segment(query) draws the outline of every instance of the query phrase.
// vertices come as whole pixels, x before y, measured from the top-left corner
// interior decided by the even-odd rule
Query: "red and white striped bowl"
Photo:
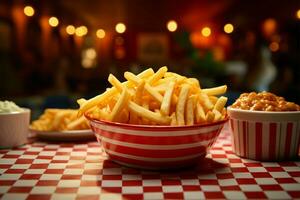
[[[250,111],[237,109],[235,109],[228,107],[227,111],[230,118],[230,124],[232,132],[232,143],[234,152],[239,156],[255,160],[270,161],[287,160],[297,158],[299,153],[300,129],[300,111],[282,112]]]
[[[127,166],[141,168],[152,169],[175,168],[191,165],[197,162],[200,158],[204,158],[209,147],[211,147],[217,138],[224,124],[229,119],[205,125],[181,126],[174,126],[176,127],[166,126],[135,125],[111,122],[99,120],[91,119],[87,117],[90,121],[91,126],[96,136],[98,141],[112,160],[116,162]]]

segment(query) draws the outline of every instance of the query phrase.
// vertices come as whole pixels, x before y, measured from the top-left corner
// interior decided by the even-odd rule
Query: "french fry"
[[[170,117],[166,116],[162,116],[160,113],[156,113],[148,110],[141,106],[140,106],[135,103],[131,101],[129,101],[128,106],[129,110],[140,116],[157,123],[162,125],[169,124],[171,120]]]
[[[126,107],[128,99],[128,93],[126,88],[123,88],[122,94],[121,95],[115,106],[114,105],[113,109],[108,117],[108,120],[113,121],[117,118],[117,114],[121,112],[123,109],[124,108]]]
[[[171,121],[170,125],[172,126],[176,126],[177,124],[176,115],[174,111],[171,116]]]
[[[142,101],[143,94],[145,83],[145,81],[143,80],[137,85],[134,99],[134,102],[138,104],[139,105],[141,105]]]
[[[154,88],[153,89],[160,93],[165,92],[168,88],[168,84],[161,84],[157,86],[152,87]]]
[[[93,107],[97,106],[99,104],[103,103],[104,100],[109,98],[117,93],[117,89],[115,88],[111,88],[102,94],[92,98],[83,103],[80,107],[79,112],[78,110],[78,115],[79,117],[83,115],[83,113]]]
[[[172,82],[176,82],[176,78],[174,77],[167,77],[163,78],[157,81],[153,84],[153,87],[156,87],[160,85],[167,85],[168,83],[174,81]]]
[[[59,128],[59,125],[64,124],[60,122],[65,118],[63,117],[65,117],[71,113],[73,111],[69,110],[64,110],[60,112],[59,112],[56,117],[56,119],[55,117],[52,123],[52,129],[55,130],[59,130],[62,128]]]
[[[221,96],[217,101],[214,107],[214,109],[220,112],[222,112],[223,109],[226,103],[228,98],[223,96]]]
[[[142,107],[148,110],[149,110],[149,106],[150,108],[149,103],[150,99],[148,98],[147,97],[145,101],[144,99],[144,103],[143,101]],[[145,125],[150,123],[150,120],[149,120],[145,118],[142,118],[141,116],[140,120],[142,124],[146,124]]]
[[[161,103],[163,99],[163,97],[160,93],[155,90],[147,83],[145,83],[145,87],[144,85],[146,91],[157,101]]]
[[[215,115],[215,113],[210,110],[206,113],[206,122],[211,123],[209,122],[213,122]]]
[[[129,72],[125,72],[124,75],[124,76],[128,81],[134,83],[132,84],[138,85],[140,83],[141,79],[133,74],[134,73]]]
[[[77,102],[80,106],[84,104],[87,100],[83,98],[79,99],[78,98]]]
[[[79,118],[69,123],[68,123],[66,128],[69,130],[73,130],[77,128],[79,127],[77,126],[79,126],[83,123],[85,122],[83,121],[86,121],[85,117],[83,116]]]
[[[188,98],[186,108],[185,117],[186,121],[186,125],[193,125],[194,123],[194,108],[195,100],[195,96],[191,96],[189,97]]]
[[[161,94],[155,90],[147,83],[145,83],[144,87],[147,92],[156,100],[159,102],[162,102],[163,98]],[[132,82],[136,85],[138,85],[142,80],[140,78],[129,72],[125,72],[124,75],[124,76],[127,80]]]
[[[106,108],[102,108],[102,109],[98,107],[95,109],[89,110],[91,111],[87,113],[94,118],[100,118],[106,120],[108,119],[109,113]]]
[[[88,100],[82,105],[80,105],[80,108],[78,112],[78,116],[82,116],[84,112],[85,112],[91,108],[96,106],[97,105],[106,102],[103,100],[109,99],[109,97],[110,97],[117,93],[117,89],[115,88],[110,88],[105,92],[100,95],[97,96]],[[137,75],[138,78],[143,78],[148,77],[154,74],[153,69],[152,70],[151,68],[144,71]],[[126,82],[123,84],[127,86],[130,83]]]
[[[222,117],[221,113],[217,110],[215,109],[214,108],[212,112],[214,113],[214,120],[212,121],[219,121]]]
[[[205,93],[200,92],[198,95],[199,102],[200,102],[203,107],[205,111],[212,110],[214,106],[210,100],[207,94]]]
[[[177,121],[178,125],[185,125],[184,115],[185,111],[185,106],[187,99],[189,93],[190,87],[188,84],[184,84],[181,89],[180,92],[178,99],[178,102],[176,108],[176,113]]]
[[[164,66],[165,67],[161,67],[154,75],[151,75],[153,76],[149,78],[148,82],[151,86],[152,85],[163,77],[164,77],[165,74],[168,70],[168,68]]]
[[[154,111],[159,109],[160,108],[160,104],[158,102],[154,101],[150,101],[149,104],[149,108],[150,110],[154,110]]]
[[[215,105],[218,99],[218,97],[214,96],[209,96],[209,98],[212,104]]]
[[[89,125],[87,120],[86,120],[84,116],[77,118],[77,114],[78,110],[68,109],[46,109],[42,115],[36,120],[31,123],[30,128],[35,130],[44,131],[56,131],[73,130],[82,129],[81,126],[84,129],[89,129]],[[78,102],[82,102],[85,100],[83,99]]]
[[[225,85],[221,86],[212,88],[204,89],[200,90],[204,93],[205,93],[210,96],[216,95],[220,95],[225,93],[227,89],[227,86]]]
[[[136,76],[140,77],[138,78],[144,79],[150,77],[154,74],[154,72],[152,68],[149,68],[145,70]]]
[[[108,81],[121,93],[123,89],[123,85],[122,84],[114,75],[110,74],[109,73]]]
[[[138,124],[139,122],[139,118],[135,113],[131,112],[130,111],[129,118],[129,123],[132,124]]]
[[[165,93],[161,104],[160,111],[163,115],[169,115],[170,111],[172,96],[175,84],[175,82],[170,82],[168,86],[168,88]]]
[[[201,123],[206,121],[206,116],[203,108],[200,103],[197,102],[196,107],[196,121],[197,123]]]
[[[120,116],[119,114],[116,121],[123,123],[129,122],[128,121],[129,117],[129,113],[127,109],[123,109],[121,113],[120,112]]]

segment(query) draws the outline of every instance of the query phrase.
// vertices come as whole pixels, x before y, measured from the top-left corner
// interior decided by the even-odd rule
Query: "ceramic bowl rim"
[[[300,111],[262,111],[250,110],[246,110],[235,108],[231,108],[229,105],[227,108],[227,111],[237,112],[251,114],[256,114],[269,115],[273,114],[274,115],[281,115],[300,114]]]
[[[94,119],[89,116],[85,114],[84,116],[90,121],[96,123],[96,124],[100,124],[118,127],[127,128],[138,129],[136,128],[149,129],[158,129],[156,130],[164,129],[168,129],[168,130],[172,129],[176,130],[178,129],[182,130],[186,129],[187,130],[191,129],[195,129],[213,126],[217,125],[224,124],[229,120],[229,117],[226,113],[226,117],[222,120],[210,123],[200,124],[189,125],[179,126],[161,125],[141,125],[124,123],[114,122],[103,120]]]
[[[6,116],[15,115],[29,113],[32,111],[28,108],[26,108],[20,107],[24,110],[22,111],[8,112],[4,113],[0,113],[0,116]]]

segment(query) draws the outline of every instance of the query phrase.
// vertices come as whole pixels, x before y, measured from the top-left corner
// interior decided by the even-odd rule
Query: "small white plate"
[[[75,141],[91,139],[95,139],[94,133],[93,133],[91,129],[81,130],[60,131],[41,131],[30,129],[30,132],[36,135],[36,137],[44,140],[61,141]]]

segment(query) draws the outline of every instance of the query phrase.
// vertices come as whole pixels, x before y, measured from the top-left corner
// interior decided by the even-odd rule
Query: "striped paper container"
[[[199,161],[199,159],[204,158],[209,147],[211,147],[217,138],[224,124],[228,119],[218,122],[204,125],[182,126],[171,127],[169,126],[134,125],[110,122],[90,119],[89,118],[92,129],[96,136],[98,141],[109,156],[110,159],[120,164],[132,167],[151,169],[176,168],[191,165]]]
[[[254,111],[248,111],[228,108],[228,113],[230,117],[230,125],[232,132],[232,137],[233,151],[239,156],[255,160],[268,161],[290,160],[298,157],[300,136],[300,112],[297,111],[293,112],[276,112]]]

